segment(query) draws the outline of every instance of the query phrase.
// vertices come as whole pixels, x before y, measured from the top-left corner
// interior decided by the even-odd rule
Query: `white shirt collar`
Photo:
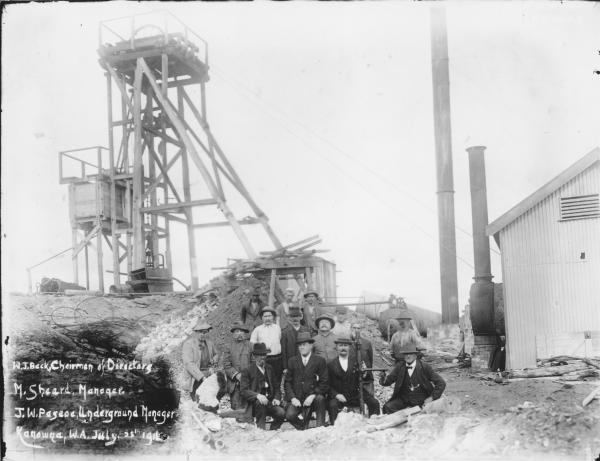
[[[307,364],[310,359],[310,358],[312,354],[313,353],[309,353],[309,355],[305,357],[301,355],[301,358],[304,364]]]

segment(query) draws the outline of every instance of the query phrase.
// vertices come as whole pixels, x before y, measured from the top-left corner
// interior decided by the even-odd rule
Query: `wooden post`
[[[150,216],[150,222],[153,230],[150,232],[151,236],[151,243],[153,267],[157,267],[158,261],[159,247],[158,232],[155,230],[158,225],[158,216],[153,212]],[[145,117],[149,124],[153,117],[153,106],[151,94],[152,89],[147,87],[146,98]],[[148,173],[151,183],[156,180],[156,162],[153,155],[148,155],[148,162],[149,168]],[[149,152],[153,152],[154,146],[154,139],[151,132],[143,133]],[[151,206],[157,206],[157,192],[155,187],[150,194],[150,200]]]
[[[103,259],[103,250],[102,235],[103,233],[101,225],[97,233],[97,259],[99,291],[103,293],[104,291],[104,280]]]
[[[28,294],[31,295],[32,293],[32,284],[31,269],[27,269],[28,281]]]
[[[143,59],[138,58],[135,71],[134,88],[134,111],[133,115],[134,133],[134,153],[133,176],[133,205],[132,209],[133,247],[133,267],[137,268],[141,268],[145,266],[144,240],[143,225],[143,216],[141,210],[143,205],[142,200],[143,172],[142,153],[142,139],[141,100],[143,71],[142,67]]]
[[[126,259],[128,279],[132,270],[133,260],[132,235],[132,185],[130,179],[125,179],[125,218],[127,223],[126,240]],[[121,112],[123,124],[122,127],[122,133],[123,165],[124,173],[128,175],[130,171],[129,158],[129,148],[128,144],[129,133],[128,124],[124,122],[128,119],[128,108],[131,104],[127,96],[125,89],[125,77],[120,81],[115,78],[115,81],[119,82],[119,86],[121,90]]]
[[[271,276],[270,280],[269,297],[268,301],[270,309],[271,308],[273,308],[274,302],[275,286],[277,282],[276,271],[276,269],[271,269]]]
[[[89,271],[89,260],[88,249],[88,245],[86,244],[84,248],[85,260],[85,266],[86,286],[86,290],[90,290]]]
[[[172,271],[171,240],[170,239],[170,221],[166,215],[164,217],[165,239],[165,261],[166,267]],[[168,67],[168,54],[163,53],[161,57],[162,93],[166,99],[168,96],[168,80],[169,76]],[[167,147],[165,139],[161,139],[159,146],[159,152],[163,165],[167,166]],[[168,191],[168,187],[166,181],[163,187],[164,203],[169,203]],[[161,114],[161,129],[164,134],[166,134],[166,123],[164,114]]]
[[[199,286],[194,230],[194,224],[192,208],[186,206],[185,212],[187,223],[188,246],[191,278],[191,283],[192,291],[196,291]],[[186,202],[191,200],[188,154],[187,150],[183,147],[181,156],[183,177],[184,197]],[[184,112],[183,97],[182,92],[183,90],[180,86],[177,90],[179,112],[183,118]]]
[[[111,223],[112,254],[113,268],[113,282],[116,287],[120,284],[119,265],[119,253],[116,212],[116,184],[115,180],[116,170],[114,151],[113,122],[112,86],[111,74],[107,73],[107,88],[108,110],[108,141],[110,172],[110,201]]]
[[[73,283],[78,284],[79,282],[78,274],[79,274],[78,262],[78,258],[76,254],[72,259],[73,269]],[[74,249],[75,249],[78,243],[78,232],[76,227],[72,227],[72,245]]]

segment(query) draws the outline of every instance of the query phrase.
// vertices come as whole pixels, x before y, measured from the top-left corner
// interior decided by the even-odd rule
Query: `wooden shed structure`
[[[507,348],[507,368],[516,369],[536,366],[536,360],[558,355],[600,356],[600,148],[596,148],[489,225],[486,234],[493,235],[501,250],[502,271],[503,275]]]

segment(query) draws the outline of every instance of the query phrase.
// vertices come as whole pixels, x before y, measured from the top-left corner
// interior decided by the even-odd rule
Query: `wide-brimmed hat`
[[[318,326],[321,320],[327,320],[330,322],[331,328],[334,328],[335,324],[335,320],[334,319],[331,315],[327,313],[323,313],[323,314],[316,318],[315,320],[315,324],[318,328]]]
[[[295,294],[296,293],[294,289],[292,288],[286,288],[284,291],[284,293],[289,292],[293,294]]]
[[[289,312],[288,316],[291,317],[302,317],[303,315],[301,310],[299,306],[290,306],[289,308]]]
[[[412,315],[408,309],[399,309],[399,313],[394,317],[396,320],[412,320]]]
[[[417,348],[415,343],[409,343],[405,345],[398,351],[398,354],[419,354],[420,352]]]
[[[315,341],[309,332],[299,332],[296,341],[296,345],[307,342],[314,343]]]
[[[335,307],[335,312],[341,314],[347,314],[348,312],[348,307],[343,305],[339,305]]]
[[[350,345],[354,343],[353,342],[348,336],[343,335],[334,340],[334,343],[337,344],[346,344]]]
[[[233,332],[236,330],[239,330],[249,333],[249,329],[245,326],[245,324],[239,321],[237,321],[232,324],[230,331]]]
[[[266,306],[264,307],[263,307],[260,313],[261,318],[262,317],[264,313],[269,312],[273,314],[273,316],[276,316],[277,314],[276,310],[270,307]]]
[[[212,329],[212,326],[207,322],[203,319],[199,319],[193,328],[193,331],[199,331],[208,330]]]
[[[270,349],[266,347],[265,343],[256,343],[253,345],[252,354],[255,355],[267,355],[267,354],[272,351]]]
[[[318,293],[316,291],[312,290],[308,290],[308,291],[304,293],[303,297],[306,298],[311,294],[315,295],[318,299],[320,297]]]

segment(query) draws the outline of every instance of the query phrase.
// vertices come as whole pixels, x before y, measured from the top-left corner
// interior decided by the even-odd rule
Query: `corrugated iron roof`
[[[598,161],[600,161],[600,148],[598,146],[546,184],[523,200],[486,227],[486,235],[493,235],[511,223],[520,216],[532,208],[545,198],[554,192],[566,183]]]

